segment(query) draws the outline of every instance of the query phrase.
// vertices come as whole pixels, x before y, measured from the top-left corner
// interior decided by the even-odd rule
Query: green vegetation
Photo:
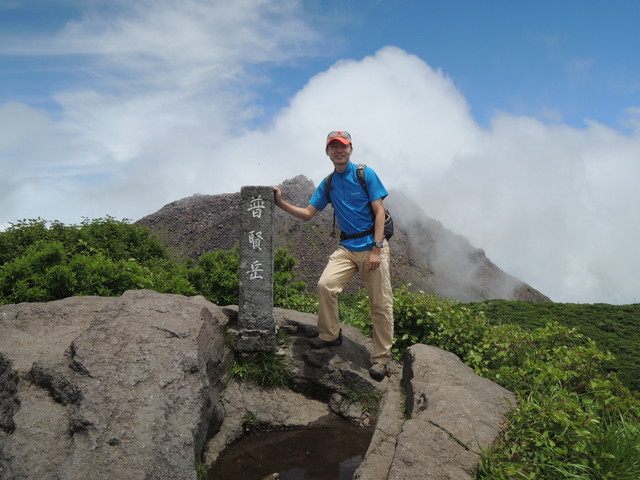
[[[91,295],[110,296],[122,294],[125,290],[146,288],[158,291],[194,295],[196,291],[186,278],[186,270],[169,257],[165,249],[145,230],[108,218],[84,222],[79,226],[66,226],[58,222],[48,223],[41,220],[30,220],[13,225],[0,235],[0,304],[54,300],[76,295]]]
[[[197,480],[206,480],[208,477],[208,471],[205,465],[204,464],[199,462],[196,466],[196,476]]]
[[[243,418],[243,431],[246,433],[251,433],[256,430],[258,426],[258,422],[255,413],[251,412],[252,411],[247,411]]]
[[[490,322],[483,311],[423,293],[412,293],[406,287],[397,290],[394,312],[397,329],[396,353],[400,355],[412,344],[418,342],[437,346],[456,354],[479,374],[492,380],[517,394],[519,404],[509,417],[509,426],[503,438],[483,458],[477,479],[626,479],[637,478],[640,471],[640,401],[611,373],[607,373],[605,368],[614,358],[600,350],[594,341],[570,328],[551,321],[531,330],[515,324]]]
[[[290,386],[292,379],[292,375],[289,369],[286,359],[282,356],[278,356],[271,353],[263,352],[259,352],[249,355],[239,355],[230,367],[230,373],[235,377],[255,384],[267,388],[286,388]]]
[[[188,278],[198,292],[209,300],[219,305],[236,305],[239,301],[238,295],[239,271],[239,247],[229,250],[223,250],[206,253],[198,259],[198,264],[188,271]],[[318,307],[318,301],[307,293],[307,285],[303,282],[295,281],[294,267],[297,261],[283,249],[277,249],[274,256],[274,306],[308,312],[317,313]]]
[[[258,419],[255,413],[247,411],[242,419],[242,430],[246,433],[253,433],[258,427]]]
[[[348,388],[345,397],[350,404],[359,404],[363,412],[374,414],[377,414],[382,396],[381,393],[373,391],[365,391],[358,389]]]
[[[639,306],[585,305],[495,301],[466,305],[433,295],[411,292],[408,286],[395,290],[396,333],[394,355],[399,359],[413,343],[431,344],[455,353],[474,370],[517,394],[518,404],[511,414],[503,438],[489,451],[484,453],[477,479],[545,479],[620,480],[640,478],[640,397],[638,393]],[[0,233],[0,304],[57,299],[72,295],[118,295],[133,287],[188,295],[201,294],[218,304],[237,304],[239,258],[237,250],[208,253],[192,264],[183,264],[172,258],[147,230],[108,218],[84,222],[76,227],[36,220],[24,221]],[[295,260],[284,251],[276,252],[275,305],[312,313],[317,312],[317,301],[294,276]],[[237,377],[271,387],[288,387],[291,378],[284,359],[267,353],[249,357],[239,357],[230,370]],[[350,323],[370,335],[367,297],[364,293],[341,297],[341,322]],[[361,403],[368,399],[352,399]]]
[[[640,304],[624,305],[596,304],[540,303],[521,301],[491,300],[493,301],[468,305],[471,309],[483,311],[492,324],[507,323],[517,324],[528,329],[532,329],[543,326],[550,322],[557,322],[566,326],[575,328],[579,332],[595,341],[602,350],[612,352],[615,358],[604,363],[605,370],[615,373],[630,389],[640,393]]]
[[[85,220],[78,226],[68,226],[56,221],[26,220],[12,225],[4,232],[0,232],[0,304],[48,301],[79,295],[117,296],[130,289],[149,289],[164,293],[191,295],[199,294],[219,305],[238,304],[238,284],[239,256],[238,249],[205,253],[195,264],[188,264],[171,257],[167,249],[158,242],[147,229],[108,217],[103,219]],[[275,287],[274,304],[279,307],[315,312],[319,309],[317,300],[306,293],[306,284],[294,280],[295,259],[282,249],[275,251],[274,267]]]
[[[198,292],[217,305],[238,305],[239,264],[239,255],[237,246],[234,250],[227,251],[223,250],[206,253],[199,258],[198,265],[189,270],[189,279]]]

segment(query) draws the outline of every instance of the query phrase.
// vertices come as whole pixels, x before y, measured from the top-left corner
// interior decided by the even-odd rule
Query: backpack
[[[384,237],[388,240],[394,235],[394,229],[393,220],[388,210],[385,210]],[[358,164],[356,171],[358,180],[368,197],[368,191],[365,180],[364,171],[367,165],[363,164]],[[331,183],[334,171],[332,172],[325,178],[325,189],[328,203],[332,203],[330,192],[333,188]],[[341,232],[340,239],[342,240],[358,238],[374,233],[374,228],[370,229],[370,230],[351,235],[347,235]],[[335,237],[335,226],[336,222],[334,209],[333,224],[333,230],[331,236]],[[374,215],[373,209],[369,202],[369,205],[373,217]]]

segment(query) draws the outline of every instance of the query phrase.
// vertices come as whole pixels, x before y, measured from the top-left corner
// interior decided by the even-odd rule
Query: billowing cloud
[[[68,88],[51,94],[60,110],[53,113],[42,112],[25,105],[16,105],[0,110],[0,124],[15,125],[0,135],[14,143],[22,138],[21,146],[5,147],[0,139],[0,160],[5,168],[24,171],[20,178],[7,179],[14,187],[14,201],[1,201],[0,219],[42,216],[71,222],[82,216],[111,214],[130,218],[154,208],[173,197],[192,193],[196,189],[212,190],[216,177],[214,173],[204,185],[202,170],[218,170],[216,151],[220,145],[245,133],[248,125],[260,112],[255,89],[270,79],[259,71],[273,65],[285,64],[313,48],[318,35],[300,19],[300,4],[296,1],[241,0],[236,2],[182,1],[113,2],[113,8],[94,12],[71,23],[51,38],[12,39],[1,44],[0,53],[30,57],[52,56],[74,65],[75,73]],[[43,147],[38,169],[26,168],[25,158],[34,159],[30,152],[39,145],[54,145],[55,151]],[[40,126],[37,132],[28,118],[38,116]],[[33,197],[32,185],[37,185],[37,195]]]
[[[468,106],[451,79],[414,56],[395,48],[386,48],[360,61],[343,61],[312,79],[275,123],[270,138],[284,138],[282,132],[293,132],[300,140],[315,136],[316,156],[293,146],[308,160],[292,159],[291,171],[307,172],[318,183],[326,172],[320,142],[325,129],[348,128],[354,136],[355,147],[353,160],[374,166],[389,187],[409,194],[427,213],[468,238],[502,268],[529,283],[557,301],[623,303],[637,301],[640,281],[634,272],[640,267],[640,256],[635,255],[635,240],[640,232],[638,217],[640,201],[634,193],[636,179],[640,177],[640,137],[637,130],[627,135],[590,121],[583,129],[497,112],[488,128],[482,128],[473,121]],[[634,111],[629,111],[631,125]]]
[[[92,15],[69,25],[42,47],[30,42],[20,44],[21,54],[82,55],[85,78],[53,96],[60,110],[53,113],[20,104],[0,105],[0,131],[0,223],[38,216],[76,224],[83,217],[115,216],[136,219],[153,212],[169,202],[198,192],[211,194],[235,191],[248,184],[273,184],[302,173],[318,183],[332,168],[324,152],[324,137],[330,129],[348,129],[354,137],[354,162],[366,163],[377,171],[389,189],[409,195],[426,213],[467,238],[500,267],[558,301],[626,303],[638,302],[640,258],[635,252],[640,202],[632,189],[640,173],[640,136],[637,110],[628,110],[629,133],[622,133],[589,121],[583,129],[497,111],[488,127],[478,125],[454,80],[410,52],[389,46],[362,59],[345,59],[314,76],[276,116],[255,128],[255,118],[261,114],[260,87],[270,80],[268,67],[302,59],[321,44],[322,38],[301,19],[300,4],[294,1],[207,2],[185,1],[123,2],[124,14]]]

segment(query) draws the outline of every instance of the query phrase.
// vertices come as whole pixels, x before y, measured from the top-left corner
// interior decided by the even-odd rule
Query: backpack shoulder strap
[[[368,198],[368,194],[369,196],[367,185],[366,187],[365,174],[366,164],[359,164],[357,168],[357,177],[364,191],[367,195]],[[370,202],[369,203],[369,207],[371,211],[372,217],[373,215],[375,219],[375,216],[373,208]]]
[[[328,204],[332,204],[331,195],[330,197],[330,192],[333,188],[331,184],[334,172],[332,172],[325,178],[325,185],[326,197]],[[335,208],[333,214],[333,223],[331,237],[336,237],[336,221]]]
[[[326,177],[325,182],[325,188],[327,200],[328,203],[332,203],[330,195],[330,192],[333,188],[331,183],[332,181],[333,173],[335,172],[332,172]]]
[[[362,187],[368,195],[368,191],[365,180],[365,176],[364,171],[366,167],[366,164],[359,164],[357,168],[357,176],[358,180]]]

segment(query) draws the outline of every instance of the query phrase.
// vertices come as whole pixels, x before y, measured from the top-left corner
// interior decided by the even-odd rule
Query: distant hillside
[[[471,308],[483,311],[494,324],[514,323],[530,329],[540,328],[553,321],[568,327],[575,328],[581,333],[595,341],[601,350],[609,351],[615,355],[615,360],[606,362],[605,366],[608,370],[616,372],[617,376],[631,389],[640,392],[640,334],[640,304],[620,305],[555,303],[507,302],[496,300],[471,305]]]
[[[391,192],[384,205],[393,213],[396,234],[391,240],[392,254],[392,280],[395,287],[411,283],[413,288],[467,302],[491,299],[522,300],[540,302],[551,301],[547,297],[523,282],[505,273],[488,259],[482,250],[473,247],[467,239],[448,230],[439,222],[425,215],[419,207],[397,192]],[[168,247],[174,255],[196,259],[204,253],[215,250],[230,249],[237,244],[239,236],[238,216],[240,193],[215,195],[197,195],[172,202],[158,211],[139,220],[136,224],[149,227],[160,241]],[[326,263],[327,258],[337,245],[337,240],[331,237],[333,210],[329,207],[310,222],[303,222],[277,209],[276,218],[276,248],[286,248],[298,260],[297,273],[312,289]],[[316,187],[303,175],[284,181],[281,186],[285,199],[297,205],[305,205]],[[356,282],[350,292],[361,286]]]

